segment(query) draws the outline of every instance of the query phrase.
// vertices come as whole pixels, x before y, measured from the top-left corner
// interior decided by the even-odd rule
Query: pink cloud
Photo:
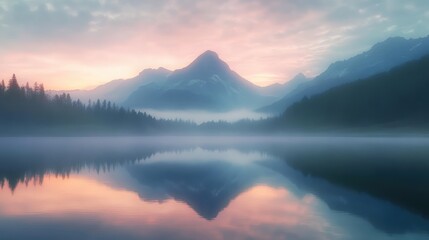
[[[285,82],[300,72],[313,76],[321,72],[333,61],[349,57],[366,49],[377,41],[383,40],[386,33],[375,31],[375,27],[391,26],[395,23],[379,5],[367,5],[364,10],[357,2],[355,7],[336,2],[328,5],[321,1],[262,1],[258,0],[244,1],[236,0],[219,2],[211,1],[181,1],[165,0],[154,3],[145,1],[127,2],[110,2],[86,1],[79,4],[56,2],[47,10],[45,6],[28,6],[28,12],[23,12],[21,2],[0,7],[0,18],[4,18],[7,26],[2,28],[7,36],[0,41],[6,47],[0,50],[0,77],[7,79],[15,72],[23,81],[44,82],[47,88],[56,89],[88,88],[118,78],[128,78],[136,75],[145,68],[165,67],[171,69],[182,68],[207,49],[215,50],[235,70],[244,77],[258,85],[266,85],[276,82]],[[362,29],[374,31],[373,35],[361,36]],[[13,12],[19,3],[21,16]],[[397,23],[397,32],[405,28]],[[373,16],[382,16],[382,20]]]

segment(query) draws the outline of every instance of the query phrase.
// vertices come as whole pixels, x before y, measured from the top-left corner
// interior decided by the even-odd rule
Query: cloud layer
[[[27,0],[0,0],[0,74],[0,78],[8,79],[14,71],[22,81],[44,82],[48,88],[58,89],[87,88],[118,78],[132,77],[145,68],[162,66],[172,69],[183,67],[199,54],[208,49],[214,50],[238,72],[251,81],[259,85],[265,85],[276,82],[284,82],[300,72],[313,76],[324,70],[331,62],[350,57],[367,49],[373,44],[391,36],[401,36],[409,38],[425,36],[429,34],[429,2],[418,0],[382,0],[378,1],[364,0],[345,1],[339,0],[304,0],[300,1],[284,0],[234,0],[228,1],[160,0],[156,1],[124,0],[63,0],[49,1]]]

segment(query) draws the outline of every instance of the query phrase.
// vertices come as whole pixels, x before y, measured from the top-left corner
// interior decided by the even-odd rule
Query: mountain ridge
[[[280,113],[285,110],[293,103],[299,101],[306,96],[308,97],[325,91],[333,87],[368,77],[380,73],[388,71],[393,68],[409,61],[418,59],[429,53],[429,36],[420,38],[408,39],[400,37],[392,37],[387,39],[372,46],[369,50],[345,60],[334,62],[323,72],[312,80],[300,86],[278,101],[264,107],[258,110],[265,112]]]
[[[244,108],[251,109],[273,100],[273,98],[262,96],[258,90],[259,87],[247,80],[231,69],[227,63],[220,59],[218,54],[213,51],[208,50],[200,55],[186,67],[175,70],[163,81],[150,83],[142,86],[131,94],[127,100],[123,104],[128,107],[135,108],[172,109],[194,109],[216,111],[226,111],[234,109]]]
[[[377,74],[362,80],[335,87],[323,93],[302,100],[294,104],[286,110],[282,118],[285,125],[292,128],[295,126],[300,128],[304,127],[308,129],[329,128],[341,129],[358,128],[367,128],[400,127],[405,126],[417,128],[428,126],[427,122],[429,118],[429,112],[427,108],[429,101],[428,93],[429,87],[429,54],[420,59],[408,62],[402,65],[396,67],[387,72]]]
[[[313,79],[306,76],[302,73],[298,73],[291,79],[284,83],[274,83],[274,84],[263,87],[262,86],[260,90],[261,94],[269,96],[278,97],[283,97],[289,93],[291,92],[302,84],[308,81],[312,80]]]
[[[146,86],[144,93],[149,96],[158,94],[149,91],[150,89],[154,90],[165,84],[170,75],[177,75],[172,78],[178,79],[178,75],[188,74],[187,70],[192,70],[193,74],[187,83],[199,84],[197,82],[203,78],[204,82],[211,81],[217,81],[225,86],[222,86],[230,90],[227,95],[231,96],[237,93],[242,93],[246,95],[251,95],[249,100],[250,104],[249,109],[265,105],[276,100],[283,96],[283,89],[287,89],[287,84],[273,84],[267,87],[261,87],[247,80],[231,69],[227,63],[223,61],[215,51],[207,50],[198,56],[189,64],[185,68],[177,69],[172,71],[162,67],[144,69],[135,77],[128,79],[116,79],[98,86],[89,90],[73,90],[47,91],[52,95],[65,93],[70,94],[72,98],[86,102],[90,100],[94,101],[98,99],[107,100],[128,107],[136,104],[129,104],[128,98],[142,86]],[[199,100],[213,106],[207,110],[220,109],[221,107],[215,105],[216,99],[209,99],[201,100],[200,93],[179,90],[174,90],[173,94],[183,97],[195,98],[195,102]],[[219,76],[218,71],[223,72],[227,72],[227,79],[232,84],[226,84]],[[191,104],[193,103],[176,101],[172,104],[180,105],[171,107],[174,109],[181,109],[180,104]],[[164,89],[168,88],[172,89],[180,83],[169,80],[170,86],[163,86]],[[234,102],[240,102],[237,107],[242,107],[247,108],[244,100],[231,99]],[[175,101],[164,93],[164,97],[158,96],[165,99],[165,101]],[[196,108],[198,109],[204,109],[204,104]],[[203,94],[211,94],[211,90]],[[201,77],[205,74],[211,77]],[[256,104],[259,100],[262,104]],[[225,105],[231,104],[225,101]],[[183,84],[179,88],[185,87]],[[188,108],[185,105],[184,109]],[[226,107],[224,110],[230,108]]]
[[[132,78],[128,79],[119,79],[113,80],[98,86],[92,89],[88,90],[83,90],[75,89],[77,90],[59,91],[47,91],[52,95],[66,93],[70,94],[74,98],[86,102],[90,100],[94,100],[101,99],[111,101],[118,104],[124,101],[128,96],[130,92],[136,89],[142,85],[152,83],[150,82],[161,80],[171,73],[172,71],[162,67],[157,68],[150,68],[142,70],[138,75]]]

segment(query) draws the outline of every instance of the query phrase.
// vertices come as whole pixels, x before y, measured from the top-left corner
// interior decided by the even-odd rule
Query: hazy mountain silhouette
[[[429,56],[426,56],[419,60],[412,61],[395,68],[388,72],[376,75],[367,79],[351,83],[331,89],[326,92],[301,101],[293,105],[287,110],[282,118],[284,124],[291,128],[298,127],[307,129],[322,128],[333,128],[337,129],[346,128],[373,128],[377,129],[389,127],[390,128],[399,127],[416,128],[423,127],[427,129],[429,117]]]
[[[409,61],[418,59],[429,53],[429,35],[428,37],[415,39],[406,39],[399,37],[390,38],[373,46],[370,50],[344,61],[339,61],[332,64],[321,74],[312,80],[302,84],[279,101],[260,109],[262,111],[278,113],[282,112],[293,103],[301,100],[306,96],[308,97],[325,91],[333,87],[338,86],[353,81],[371,76],[375,74],[385,72],[396,66],[400,65]]]
[[[191,64],[182,69],[176,70],[170,74],[164,81],[154,81],[149,84],[142,86],[130,95],[128,99],[124,102],[125,106],[136,108],[175,109],[192,109],[215,110],[228,110],[238,108],[254,108],[268,102],[273,101],[273,98],[262,96],[259,92],[259,87],[241,77],[235,72],[223,61],[219,57],[214,51],[206,51],[195,59]]]
[[[60,91],[47,91],[51,94],[65,93],[69,93],[73,99],[81,99],[79,100],[86,102],[91,99],[92,101],[99,99],[111,101],[115,103],[120,104],[128,98],[130,94],[143,85],[152,83],[152,82],[164,80],[171,72],[170,70],[163,68],[159,68],[157,69],[146,69],[139,73],[137,76],[130,79],[122,79],[114,80],[90,90],[82,90]]]
[[[66,93],[70,94],[72,98],[86,102],[90,100],[94,101],[98,99],[110,101],[123,106],[135,108],[172,109],[228,110],[238,108],[245,108],[252,109],[260,107],[275,101],[297,87],[302,82],[308,80],[304,75],[299,74],[293,79],[283,84],[275,84],[265,87],[260,87],[243,78],[231,69],[215,52],[208,50],[200,55],[187,67],[173,71],[163,68],[143,70],[138,76],[130,79],[122,79],[114,80],[90,90],[48,91],[51,95]]]
[[[260,89],[260,93],[267,96],[280,97],[282,97],[288,94],[294,90],[302,84],[307,82],[311,80],[312,79],[307,77],[302,73],[298,74],[288,81],[282,84],[280,83],[276,83],[265,87],[261,87]]]

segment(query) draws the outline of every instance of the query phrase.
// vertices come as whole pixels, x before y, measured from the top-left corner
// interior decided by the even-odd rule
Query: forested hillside
[[[382,128],[389,127],[410,127],[429,126],[429,56],[422,57],[422,59],[410,62],[395,68],[388,72],[376,75],[369,78],[337,87],[319,95],[304,99],[288,108],[282,117],[282,124],[290,128],[294,127],[311,129],[316,128],[336,128],[338,129],[360,127]]]

